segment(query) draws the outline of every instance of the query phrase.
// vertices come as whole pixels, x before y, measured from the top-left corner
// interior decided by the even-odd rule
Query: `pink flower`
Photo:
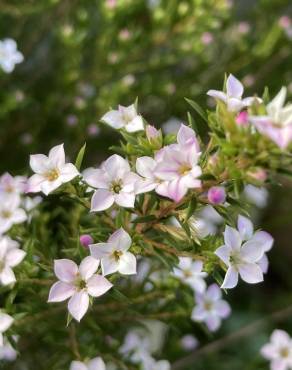
[[[26,187],[27,178],[23,176],[17,176],[13,177],[7,172],[0,177],[0,194],[4,194],[3,193],[7,196],[14,194],[20,194],[24,192]]]
[[[272,247],[273,239],[269,234],[263,231],[258,231],[254,233],[253,225],[250,220],[243,216],[238,216],[237,230],[227,225],[224,234],[224,245],[218,248],[215,253],[224,263],[228,267],[224,281],[221,287],[225,289],[229,289],[233,288],[237,285],[239,275],[246,283],[254,284],[263,281],[263,271],[259,265],[264,253]]]
[[[64,183],[66,183],[70,181],[80,174],[74,165],[70,163],[65,163],[65,154],[63,144],[56,146],[51,149],[48,156],[42,154],[30,155],[30,166],[35,173],[34,175],[29,178],[28,183],[28,187],[27,192],[38,192],[42,191],[46,195],[47,195],[59,187]]]
[[[13,194],[9,196],[3,195],[0,196],[0,234],[8,231],[14,224],[18,224],[23,222],[27,220],[27,216],[24,210],[20,208],[21,200],[20,196],[17,194]]]
[[[144,130],[143,118],[139,115],[138,115],[134,104],[130,105],[131,106],[125,107],[120,104],[118,110],[112,110],[106,113],[101,119],[104,122],[113,128],[119,129],[125,128],[126,131],[132,133],[138,131]]]
[[[271,361],[271,370],[287,370],[292,368],[292,340],[290,336],[285,331],[277,329],[273,331],[272,336],[271,334],[270,342],[264,345],[261,349],[261,355],[267,360]]]
[[[131,171],[128,161],[118,155],[115,154],[110,157],[102,164],[100,169],[91,170],[84,175],[84,179],[87,183],[90,186],[97,189],[94,194],[91,201],[91,211],[94,212],[105,210],[109,208],[115,203],[122,207],[134,207],[135,199],[135,183],[141,178],[136,174]]]
[[[208,192],[208,199],[210,203],[215,204],[220,204],[224,203],[226,199],[226,195],[225,188],[220,186],[215,186],[211,188],[210,188]]]
[[[239,125],[246,126],[248,123],[248,113],[245,111],[243,111],[239,113],[238,114],[235,119],[236,123]]]
[[[204,322],[207,326],[210,331],[216,331],[220,326],[221,320],[226,318],[230,315],[231,311],[229,304],[225,301],[221,299],[222,295],[221,291],[217,284],[213,284],[208,287],[207,291],[201,294],[199,293],[196,294],[196,305],[193,310],[191,316],[192,320],[199,322]]]
[[[288,104],[284,107],[287,91],[286,87],[282,87],[280,91],[270,103],[266,107],[267,115],[257,116],[251,116],[250,121],[257,129],[260,133],[268,137],[279,146],[280,149],[285,149],[290,143],[292,139],[292,104]]]
[[[161,130],[157,130],[154,126],[148,125],[147,125],[145,130],[146,132],[146,136],[150,144],[151,144],[157,149],[161,148],[162,142],[162,135]]]
[[[291,21],[290,17],[284,15],[279,18],[279,26],[283,28],[284,29],[288,29],[290,26],[292,22]]]
[[[80,237],[80,244],[84,246],[84,247],[88,247],[89,245],[93,243],[93,239],[90,235],[86,234],[82,235]]]
[[[106,243],[99,243],[90,245],[90,251],[92,256],[97,259],[101,261],[102,272],[104,276],[116,272],[118,272],[124,275],[129,275],[136,274],[136,267],[137,263],[136,258],[133,254],[128,251],[132,243],[131,238],[127,232],[122,228],[121,228],[115,232],[111,235]]]
[[[209,90],[206,94],[213,97],[216,99],[223,101],[227,106],[228,111],[237,112],[248,106],[252,105],[255,101],[262,102],[262,100],[258,98],[254,97],[249,97],[242,99],[243,91],[244,93],[244,88],[240,81],[230,74],[226,82],[226,93],[216,90]]]
[[[87,311],[89,306],[89,296],[98,297],[106,293],[113,285],[104,277],[96,273],[99,266],[99,261],[88,255],[81,263],[79,267],[73,261],[66,259],[55,260],[54,265],[54,272],[60,281],[57,282],[51,287],[49,295],[48,302],[60,302],[70,298],[68,305],[68,309],[71,315],[78,321],[80,321]]]
[[[189,285],[193,290],[199,293],[203,293],[206,288],[206,283],[204,279],[207,277],[207,273],[202,271],[203,269],[203,265],[202,261],[194,261],[189,257],[179,257],[179,261],[178,268],[174,268],[174,275],[182,281]]]

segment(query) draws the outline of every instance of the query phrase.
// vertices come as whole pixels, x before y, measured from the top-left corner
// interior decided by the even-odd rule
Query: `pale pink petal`
[[[285,101],[287,93],[287,88],[283,86],[279,92],[267,106],[266,108],[269,115],[275,117],[273,116],[277,116],[278,112],[283,108]]]
[[[271,370],[288,370],[290,366],[288,368],[287,365],[287,360],[282,358],[278,358],[278,359],[273,360],[271,364]]]
[[[91,200],[91,212],[96,212],[105,210],[109,208],[113,205],[115,198],[113,194],[109,191],[105,189],[98,189],[94,194]]]
[[[1,284],[5,286],[8,285],[12,284],[12,283],[16,282],[16,279],[13,271],[10,267],[6,266],[5,266],[0,273],[0,280]]]
[[[143,157],[137,158],[136,163],[136,169],[137,173],[143,177],[150,179],[153,179],[154,175],[153,171],[154,171],[156,165],[157,165],[156,161],[153,158],[145,156]]]
[[[105,276],[109,274],[111,274],[118,271],[119,264],[118,263],[114,258],[110,257],[106,257],[101,260],[102,274]]]
[[[108,189],[109,187],[109,179],[107,175],[104,170],[100,169],[92,169],[91,171],[85,174],[84,175],[84,179],[87,184],[94,188],[99,188]]]
[[[288,333],[283,330],[277,329],[275,330],[274,330],[271,336],[271,342],[278,345],[279,346],[285,346],[289,345],[290,346],[291,339]]]
[[[91,255],[96,259],[98,259],[98,260],[108,256],[115,250],[115,246],[110,244],[111,243],[97,243],[89,246]]]
[[[171,198],[173,200],[178,203],[186,194],[188,189],[187,188],[181,179],[177,179],[170,182],[168,186],[168,192],[167,197]]]
[[[68,370],[88,370],[88,367],[82,362],[78,361],[75,361],[71,362],[70,369]]]
[[[62,181],[60,175],[56,180],[52,181],[43,181],[40,186],[41,187],[41,191],[46,195],[50,194],[52,192],[58,188],[62,185]]]
[[[213,332],[217,330],[220,326],[221,322],[220,318],[216,316],[209,316],[206,320],[206,324],[209,330]]]
[[[225,245],[231,248],[232,249],[238,250],[240,248],[242,241],[241,237],[238,231],[235,229],[227,225],[224,232],[224,237]]]
[[[38,174],[35,174],[28,179],[28,180],[26,192],[40,192],[41,190],[41,183],[45,180],[43,176]]]
[[[97,357],[88,362],[88,370],[106,370],[105,364],[101,357]]]
[[[240,99],[234,98],[229,98],[227,102],[227,105],[228,111],[235,112],[237,112],[244,108],[244,104],[243,103]]]
[[[272,248],[274,241],[273,237],[268,233],[264,231],[257,231],[254,235],[252,239],[252,241],[256,242],[259,246],[263,248],[265,252],[267,252]]]
[[[229,264],[230,255],[232,250],[229,246],[225,245],[224,245],[220,247],[214,252],[215,256],[216,254],[228,267],[230,263]]]
[[[138,180],[135,184],[134,189],[134,193],[138,195],[139,194],[145,193],[149,192],[153,190],[157,187],[157,182],[153,180],[141,179],[143,180]]]
[[[243,244],[240,254],[244,261],[251,263],[254,263],[259,261],[262,257],[264,253],[264,249],[254,241],[251,239]]]
[[[109,237],[108,242],[113,244],[117,250],[126,251],[130,248],[132,241],[130,235],[122,228],[121,228],[116,231]]]
[[[90,256],[86,256],[82,261],[79,267],[79,272],[83,280],[88,280],[97,270],[99,266],[100,261],[97,259]]]
[[[215,302],[214,307],[218,316],[222,318],[226,318],[230,315],[231,311],[230,305],[225,301],[224,300],[220,300],[217,302]]]
[[[12,248],[14,249],[11,249],[7,252],[5,260],[6,264],[10,267],[14,267],[18,265],[24,258],[26,254],[27,253],[22,250],[17,248]]]
[[[46,173],[49,167],[49,161],[48,157],[42,154],[36,154],[34,155],[30,155],[30,166],[33,171],[38,174],[41,174]]]
[[[240,265],[239,268],[239,273],[242,279],[246,282],[252,284],[258,283],[263,281],[263,275],[262,271],[259,266],[253,263],[247,263],[243,265]]]
[[[129,193],[123,192],[121,191],[120,193],[115,195],[115,203],[122,207],[126,207],[133,208],[135,203],[135,194],[133,193]]]
[[[222,285],[221,284],[221,288],[226,289],[231,289],[235,287],[237,285],[238,281],[238,273],[235,269],[234,267],[229,267],[227,271]]]
[[[162,196],[167,197],[168,195],[168,190],[169,182],[165,181],[163,182],[157,186],[155,190],[157,194],[158,194]]]
[[[65,300],[72,296],[75,293],[76,289],[74,285],[58,281],[51,288],[49,294],[48,302],[60,302]]]
[[[195,145],[197,151],[199,151],[199,144],[195,133],[194,130],[187,126],[183,124],[180,127],[180,128],[177,135],[177,143],[183,147],[186,145]]]
[[[113,179],[118,179],[123,177],[125,173],[130,172],[130,167],[128,161],[126,160],[122,157],[116,154],[115,154],[111,156],[102,164],[102,167],[107,173],[110,179],[115,180]]]
[[[195,307],[192,312],[191,316],[192,320],[196,321],[200,321],[198,322],[205,320],[206,316],[206,311],[203,307],[199,306],[195,306]]]
[[[53,165],[54,166],[58,168],[64,165],[65,163],[65,159],[64,144],[61,144],[56,146],[51,149],[48,156],[50,161]]]
[[[178,263],[179,268],[183,270],[187,270],[191,269],[192,265],[192,258],[190,257],[179,257],[179,265]],[[198,264],[197,266],[199,267]]]
[[[61,281],[69,283],[73,282],[75,280],[78,273],[78,268],[75,262],[72,261],[68,259],[59,259],[54,261],[54,271],[57,278]]]
[[[60,176],[63,183],[69,182],[70,181],[80,174],[79,173],[79,172],[75,166],[71,163],[67,163],[60,167]]]
[[[110,289],[111,289],[113,285],[104,277],[100,275],[96,274],[95,273],[87,282],[87,290],[88,294],[94,297],[98,297],[104,294]]]
[[[74,318],[78,321],[80,321],[87,311],[89,306],[89,297],[86,291],[81,291],[76,293],[70,298],[70,299],[68,303],[68,309],[73,318]]]
[[[251,238],[253,234],[253,225],[251,221],[247,218],[241,215],[239,215],[237,224],[238,230],[241,236],[242,240],[247,240]]]
[[[125,125],[125,128],[127,132],[131,133],[139,131],[144,130],[144,125],[142,117],[138,115],[130,122]]]
[[[12,221],[12,222],[17,224],[20,223],[25,222],[23,221],[27,220],[27,216],[24,210],[20,208],[16,210],[15,210],[13,214]]]
[[[268,272],[269,262],[268,258],[266,254],[265,253],[262,257],[257,263],[261,269],[264,275],[265,274]]]
[[[191,262],[192,270],[192,271],[196,273],[200,273],[202,271],[203,267],[203,262],[199,260],[196,260],[198,261],[194,261],[192,264]]]
[[[221,290],[217,284],[211,284],[207,290],[206,295],[206,297],[211,301],[216,301],[220,299],[222,295],[222,294]]]
[[[230,74],[228,78],[227,77],[226,85],[227,95],[230,97],[238,98],[239,100],[242,96],[243,92],[243,86],[240,81],[231,74]]]
[[[137,263],[136,258],[132,253],[128,252],[124,252],[122,256],[120,257],[119,261],[119,265],[118,270],[121,274],[128,275],[135,274],[137,273],[136,269],[136,265]]]
[[[261,348],[260,352],[262,356],[266,359],[271,360],[269,359],[274,359],[278,357],[278,351],[276,349],[275,345],[271,343],[267,343]]]
[[[113,128],[118,129],[122,128],[124,125],[124,121],[120,112],[116,110],[114,110],[107,112],[100,120],[106,123]]]
[[[12,324],[14,321],[13,317],[12,317],[9,315],[2,312],[0,314],[0,333],[2,333],[9,329],[9,328]]]
[[[221,91],[215,90],[210,90],[207,92],[207,96],[208,95],[214,98],[222,101],[226,103],[227,99],[227,97],[225,93]]]
[[[186,282],[190,285],[195,292],[199,293],[203,293],[205,291],[206,287],[206,282],[202,279],[198,277],[193,277],[195,278],[188,278]]]

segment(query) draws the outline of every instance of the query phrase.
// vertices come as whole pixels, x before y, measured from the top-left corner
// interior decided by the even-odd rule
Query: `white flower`
[[[224,102],[227,106],[228,111],[237,112],[248,106],[252,105],[256,101],[260,103],[262,100],[258,98],[254,97],[249,97],[242,99],[243,91],[244,93],[244,88],[240,81],[230,74],[226,82],[226,93],[216,90],[209,90],[206,94]]]
[[[59,187],[64,183],[66,183],[70,181],[80,174],[74,165],[70,163],[65,163],[65,155],[64,148],[63,144],[55,146],[51,149],[48,156],[42,154],[30,155],[30,166],[35,173],[34,175],[29,178],[28,183],[28,187],[27,192],[38,192],[42,191],[46,195],[47,195]]]
[[[18,64],[22,62],[24,58],[22,54],[17,50],[17,45],[15,41],[15,40],[8,38],[1,41],[0,42],[0,66],[3,70],[3,71],[7,73],[11,73],[14,69],[16,64]]]
[[[0,360],[10,361],[14,361],[16,359],[17,355],[17,351],[13,348],[11,344],[7,339],[8,338],[4,338],[2,347],[1,345],[0,348]],[[16,336],[13,336],[14,340],[18,340]]]
[[[3,346],[4,343],[3,334],[5,332],[9,329],[12,324],[13,324],[14,320],[11,316],[2,312],[0,312],[0,346]]]
[[[249,184],[247,185],[246,185],[244,189],[244,193],[248,201],[260,208],[263,208],[267,206],[268,198],[268,193],[267,189],[263,187],[259,187]]]
[[[231,310],[229,304],[225,301],[221,299],[222,295],[221,291],[217,284],[213,284],[209,286],[205,293],[199,294],[201,293],[196,293],[196,305],[193,310],[191,316],[192,320],[205,323],[210,331],[216,331],[220,326],[221,320],[227,318],[230,314]]]
[[[292,104],[288,104],[284,107],[287,91],[286,87],[282,87],[280,91],[276,96],[266,107],[267,114],[260,116],[250,116],[249,119],[252,124],[254,124],[258,131],[264,135],[268,136],[271,140],[275,142],[281,149],[284,149],[288,146],[292,139]]]
[[[84,179],[87,183],[90,186],[97,189],[94,194],[91,201],[91,211],[93,212],[105,210],[109,208],[115,203],[122,207],[134,207],[135,199],[135,183],[139,180],[139,176],[131,171],[128,161],[118,155],[115,154],[110,157],[102,164],[100,169],[92,170],[86,173]]]
[[[98,297],[106,293],[113,285],[104,277],[96,273],[99,266],[99,261],[88,255],[81,263],[79,267],[73,261],[66,259],[55,260],[54,269],[55,274],[60,281],[57,282],[51,287],[49,295],[48,302],[60,302],[70,298],[68,305],[68,309],[71,315],[78,321],[80,321],[87,311],[89,306],[89,295],[93,297]]]
[[[261,355],[266,359],[271,361],[271,370],[285,370],[292,369],[292,342],[291,338],[285,331],[281,330],[274,330],[270,338],[270,342],[264,345],[261,349]]]
[[[143,118],[139,115],[138,115],[134,104],[126,107],[119,105],[118,110],[112,110],[106,113],[101,119],[102,121],[106,123],[113,128],[118,129],[125,128],[126,131],[131,133],[134,132],[144,130]]]
[[[270,249],[274,239],[267,233],[262,231],[253,232],[253,226],[250,220],[242,216],[238,216],[238,231],[230,226],[226,226],[224,234],[224,240],[225,244],[217,249],[215,253],[224,263],[228,268],[222,287],[227,289],[234,288],[238,282],[238,274],[246,283],[254,284],[263,281],[263,272],[258,264],[267,250]]]
[[[97,357],[93,359],[86,362],[77,361],[73,361],[70,366],[70,370],[106,370],[106,367],[104,362],[101,357]]]
[[[174,275],[187,284],[195,291],[202,293],[206,288],[206,283],[204,280],[205,277],[207,277],[207,273],[202,271],[203,267],[202,261],[194,261],[189,257],[179,257],[179,261],[178,268],[174,268]]]
[[[12,268],[18,266],[24,258],[26,254],[23,250],[19,249],[19,243],[13,240],[7,236],[2,236],[0,239],[0,283],[5,286],[16,282],[16,279]]]
[[[19,195],[15,194],[8,197],[4,196],[0,196],[0,234],[8,231],[14,224],[18,224],[23,222],[28,218],[24,210],[20,208],[21,199],[20,199]]]
[[[131,237],[122,227],[111,235],[106,243],[99,243],[90,245],[90,251],[92,256],[97,259],[101,261],[102,272],[104,276],[116,272],[126,275],[136,274],[136,263],[137,265],[136,257],[132,253],[128,252],[132,242]]]
[[[0,193],[1,195],[5,195],[7,197],[11,195],[20,194],[22,194],[25,190],[26,186],[27,178],[23,176],[17,176],[13,177],[7,172],[0,177]]]

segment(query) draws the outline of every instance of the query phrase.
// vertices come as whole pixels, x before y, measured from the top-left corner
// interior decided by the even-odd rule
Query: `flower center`
[[[207,311],[211,311],[211,310],[213,306],[212,302],[206,301],[204,303],[204,309]]]
[[[121,257],[123,253],[124,252],[120,251],[117,250],[113,252],[112,257],[116,260],[114,261],[119,261],[120,257]]]
[[[186,164],[182,164],[179,168],[178,171],[179,175],[182,175],[183,176],[188,174],[191,170],[191,169],[190,165],[185,163]]]
[[[82,280],[82,279],[78,274],[78,276],[75,281],[75,287],[76,287],[78,291],[80,291],[86,288],[86,286],[87,288],[86,281]]]
[[[122,180],[115,180],[117,181],[113,181],[111,184],[111,191],[117,194],[122,190]]]
[[[11,217],[12,213],[11,211],[7,210],[3,210],[1,213],[2,218],[3,218],[7,219]]]
[[[239,252],[238,251],[234,251],[230,256],[230,263],[234,266],[236,267],[237,266],[243,263],[242,259]]]
[[[0,272],[2,272],[5,266],[5,265],[4,261],[0,261]]]
[[[189,270],[184,270],[183,273],[185,278],[188,278],[192,276],[192,272]]]
[[[287,347],[283,347],[280,351],[280,353],[281,357],[286,358],[289,356],[289,349]]]
[[[14,192],[14,189],[12,185],[7,185],[5,190],[6,190],[7,193],[11,193]]]
[[[57,178],[58,180],[59,174],[60,176],[59,170],[55,168],[56,169],[49,170],[45,175],[45,176],[49,182],[50,180],[51,182],[56,180]]]

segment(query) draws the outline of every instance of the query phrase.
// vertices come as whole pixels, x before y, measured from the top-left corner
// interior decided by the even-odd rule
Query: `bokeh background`
[[[0,170],[18,174],[27,173],[29,154],[45,152],[54,145],[64,142],[69,157],[73,158],[83,144],[87,142],[86,166],[97,165],[109,152],[109,146],[119,140],[117,135],[98,121],[110,107],[132,104],[138,96],[140,111],[148,122],[169,132],[175,131],[179,122],[185,121],[189,108],[183,97],[189,97],[204,107],[212,108],[213,101],[207,98],[206,91],[210,88],[221,89],[225,73],[232,73],[243,81],[247,95],[261,94],[268,85],[272,96],[283,85],[287,85],[291,100],[292,90],[292,4],[290,0],[42,0],[0,0],[0,39],[8,37],[15,39],[25,59],[10,75],[0,71]],[[267,369],[267,365],[257,353],[274,327],[281,327],[292,334],[292,317],[285,317],[276,323],[269,318],[270,313],[292,305],[292,246],[291,241],[292,219],[292,185],[288,181],[284,187],[270,186],[268,200],[255,213],[255,221],[276,238],[275,246],[270,255],[270,269],[264,284],[254,287],[242,285],[226,297],[234,309],[233,315],[223,326],[219,333],[209,339],[205,332],[196,333],[203,347],[208,341],[224,337],[253,321],[268,316],[265,324],[233,342],[228,341],[217,351],[211,350],[198,355],[189,369],[229,369]],[[169,346],[168,359],[186,356],[187,352],[178,347]],[[184,328],[182,323],[183,330],[187,332],[193,328]]]

